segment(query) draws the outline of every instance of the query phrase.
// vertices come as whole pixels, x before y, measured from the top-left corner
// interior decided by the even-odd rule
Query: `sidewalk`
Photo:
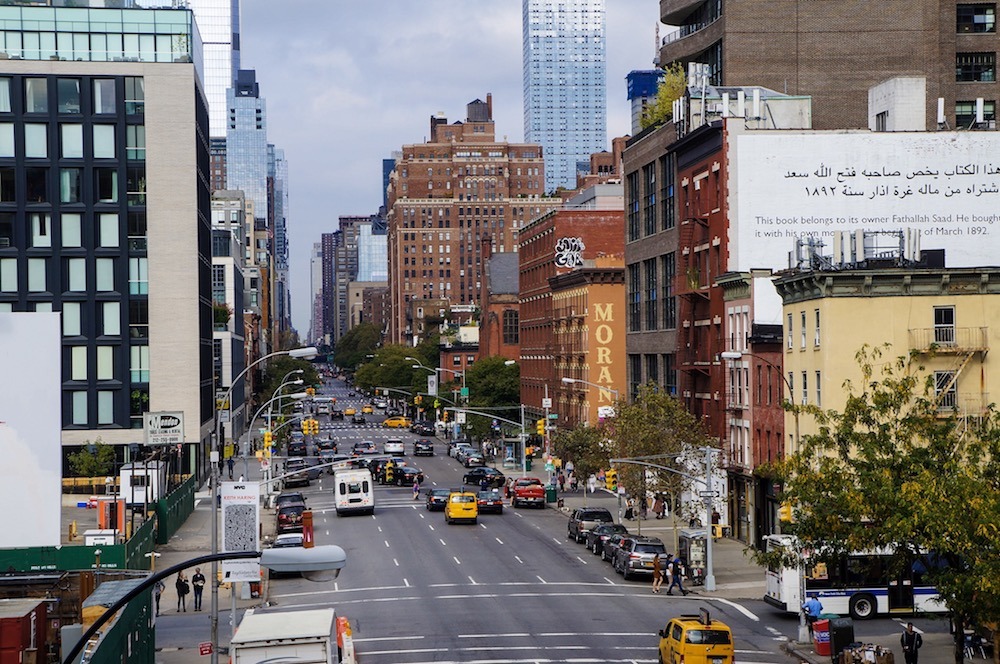
[[[945,633],[926,633],[922,634],[923,644],[919,651],[919,664],[953,664],[955,660],[951,634]],[[817,655],[812,644],[801,644],[794,642],[786,642],[782,647],[789,654],[809,664],[831,664],[831,658],[824,655]],[[893,652],[894,664],[905,664],[898,634],[879,637],[869,637],[858,640],[862,643],[878,645]],[[980,661],[984,664],[988,664],[989,660],[972,660],[972,662]],[[900,633],[904,630],[901,624]]]

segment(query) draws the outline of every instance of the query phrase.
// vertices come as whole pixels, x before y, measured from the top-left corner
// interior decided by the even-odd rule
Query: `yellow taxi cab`
[[[367,404],[362,406],[362,413],[365,414],[373,414],[374,412],[374,408],[371,404]]]
[[[383,424],[385,427],[396,428],[408,428],[412,423],[411,419],[403,416],[397,416],[393,417],[390,417],[384,420]]]
[[[660,637],[659,650],[659,664],[733,664],[735,650],[732,632],[729,626],[717,620],[711,620],[708,609],[701,609],[697,615],[682,615],[671,619],[666,626],[658,632]]]
[[[476,524],[478,516],[478,501],[476,493],[471,492],[460,489],[452,489],[449,494],[447,502],[445,506],[445,519],[448,524],[463,520],[470,521]]]
[[[352,416],[356,414],[357,412],[356,408],[352,407],[346,407],[343,412],[345,416]]]

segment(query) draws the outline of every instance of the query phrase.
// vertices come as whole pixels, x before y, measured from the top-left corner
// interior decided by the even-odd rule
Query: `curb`
[[[830,658],[817,655],[811,649],[810,644],[803,644],[793,641],[787,641],[781,644],[780,648],[791,656],[796,658],[802,662],[806,662],[810,664],[830,664]]]

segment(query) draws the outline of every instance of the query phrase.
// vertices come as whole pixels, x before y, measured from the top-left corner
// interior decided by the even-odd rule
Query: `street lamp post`
[[[212,501],[211,552],[213,555],[218,554],[219,503],[219,465],[221,441],[219,408],[214,411],[214,434],[213,449],[210,454]],[[255,360],[242,370],[233,380],[222,401],[224,404],[229,403],[233,390],[253,367],[271,358],[284,355],[298,359],[312,359],[318,355],[318,350],[314,347],[302,347],[293,349],[273,352]],[[210,619],[212,650],[209,664],[218,664],[218,562],[212,560],[211,571],[211,594],[210,603],[211,615]]]
[[[733,361],[738,361],[745,357],[754,357],[775,370],[781,378],[788,390],[788,398],[789,410],[793,413],[794,427],[794,443],[796,452],[800,451],[800,408],[796,406],[793,387],[781,368],[762,356],[747,351],[727,351],[720,354],[721,359]],[[800,609],[806,599],[805,578],[805,564],[800,545],[799,558],[800,569],[799,580],[800,578],[799,589],[800,618],[798,632],[798,642],[803,643],[809,642],[809,633],[804,612]]]
[[[250,559],[259,558],[261,566],[274,571],[302,573],[303,577],[315,581],[329,581],[335,579],[346,563],[346,552],[340,546],[327,545],[309,548],[289,548],[267,549],[262,551],[216,552],[191,559],[150,574],[138,585],[130,590],[106,610],[84,633],[63,659],[63,664],[71,664],[78,657],[85,646],[119,610],[160,581],[182,570],[211,562],[215,566],[220,560]],[[218,648],[213,648],[214,655]]]

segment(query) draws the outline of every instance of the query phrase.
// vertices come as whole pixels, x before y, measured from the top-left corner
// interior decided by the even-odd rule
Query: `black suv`
[[[595,555],[601,555],[605,542],[609,540],[612,535],[617,534],[628,534],[627,528],[623,525],[619,524],[608,523],[599,525],[586,531],[586,536],[585,547]]]
[[[333,408],[330,412],[330,419],[333,420],[335,419],[344,420],[344,415],[343,411],[337,408]]]
[[[660,554],[662,570],[666,568],[666,550],[661,540],[655,537],[631,536],[622,541],[621,547],[615,552],[615,556],[612,562],[613,568],[627,580],[638,574],[652,575],[653,569],[653,559],[655,555]]]
[[[594,527],[603,523],[612,523],[613,519],[612,515],[606,508],[590,507],[584,507],[574,509],[568,523],[568,537],[579,543],[584,541],[587,531]]]
[[[425,439],[419,439],[414,444],[414,456],[424,455],[433,456],[434,454],[434,447],[432,441]]]

